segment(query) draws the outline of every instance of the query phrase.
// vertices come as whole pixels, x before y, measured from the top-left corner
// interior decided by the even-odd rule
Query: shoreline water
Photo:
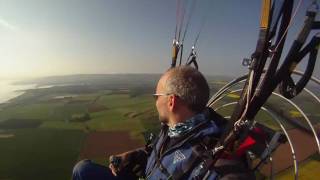
[[[76,84],[67,83],[63,84],[47,85],[29,84],[16,84],[17,81],[20,81],[18,80],[3,80],[1,81],[0,82],[0,104],[10,103],[10,99],[11,100],[19,96],[24,94],[26,90],[33,89],[52,88],[52,87],[61,86],[78,85]]]
[[[35,84],[33,84],[19,85],[13,84],[18,80],[4,80],[0,81],[0,104],[6,103],[10,102],[10,100],[23,94],[24,94],[25,90],[36,88],[37,85]]]

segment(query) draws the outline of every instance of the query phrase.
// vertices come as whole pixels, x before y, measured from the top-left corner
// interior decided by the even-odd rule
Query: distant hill
[[[160,74],[79,74],[77,75],[52,76],[20,81],[19,81],[14,84],[37,84],[37,86],[58,85],[97,85],[106,84],[110,85],[117,84],[129,84],[127,85],[136,84],[148,84],[157,82],[160,76]]]
[[[26,80],[18,81],[14,84],[37,84],[37,86],[58,85],[99,85],[104,84],[113,85],[126,84],[130,85],[134,84],[135,85],[156,84],[162,74],[78,74],[76,75],[51,76],[48,77],[38,78]],[[226,76],[214,76],[210,75],[206,77],[208,81],[229,81],[235,78],[234,77]]]

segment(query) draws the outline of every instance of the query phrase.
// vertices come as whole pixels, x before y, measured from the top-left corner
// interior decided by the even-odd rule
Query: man
[[[214,170],[208,171],[208,161],[211,157],[208,149],[212,148],[217,138],[220,134],[220,130],[214,121],[210,120],[203,112],[209,97],[209,86],[203,75],[197,70],[191,67],[185,66],[170,69],[160,78],[154,96],[156,100],[156,105],[159,115],[159,119],[162,124],[161,132],[154,143],[144,148],[118,155],[113,158],[109,168],[92,163],[90,160],[81,161],[75,167],[73,173],[73,179],[129,179],[136,178],[137,171],[147,179],[192,179],[205,176],[209,179],[214,179],[218,176]],[[116,158],[119,162],[114,162]]]

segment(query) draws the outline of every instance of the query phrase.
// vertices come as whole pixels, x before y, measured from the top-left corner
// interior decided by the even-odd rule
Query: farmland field
[[[159,126],[154,105],[154,100],[149,93],[140,94],[135,91],[134,96],[129,90],[117,89],[110,90],[104,89],[100,89],[95,91],[76,93],[70,93],[70,88],[63,89],[59,86],[59,91],[55,91],[51,88],[38,90],[30,90],[24,94],[1,106],[0,115],[0,179],[70,179],[72,168],[77,161],[83,158],[89,158],[99,163],[106,165],[107,160],[109,155],[142,146],[144,143],[143,133],[151,130],[156,130]],[[114,139],[120,140],[124,138],[120,144]],[[129,142],[133,142],[128,147]],[[77,88],[76,91],[82,91]]]

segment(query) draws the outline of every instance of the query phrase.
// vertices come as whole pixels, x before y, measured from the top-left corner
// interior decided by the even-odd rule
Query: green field
[[[0,139],[0,179],[11,179],[15,180],[22,179],[50,179],[54,180],[59,179],[66,179],[70,178],[70,173],[73,165],[77,160],[85,134],[81,131],[75,130],[67,130],[51,129],[40,128],[36,129],[23,129],[8,131],[6,133],[14,134],[14,137]]]
[[[105,90],[94,93],[83,93],[71,98],[56,99],[53,97],[64,94],[60,93],[49,95],[43,92],[39,96],[38,92],[29,92],[7,105],[0,110],[0,143],[0,179],[10,179],[14,180],[25,179],[69,179],[74,165],[79,159],[79,155],[85,138],[87,133],[97,131],[128,131],[133,138],[143,142],[143,133],[147,131],[156,131],[159,127],[153,98],[149,95],[135,93],[133,97],[130,92],[110,91]],[[89,114],[90,119],[81,122],[73,121],[72,118],[80,116],[85,113]],[[94,112],[90,112],[90,107],[103,107]],[[30,126],[31,122],[37,122],[36,126]],[[36,97],[33,99],[29,97]]]

